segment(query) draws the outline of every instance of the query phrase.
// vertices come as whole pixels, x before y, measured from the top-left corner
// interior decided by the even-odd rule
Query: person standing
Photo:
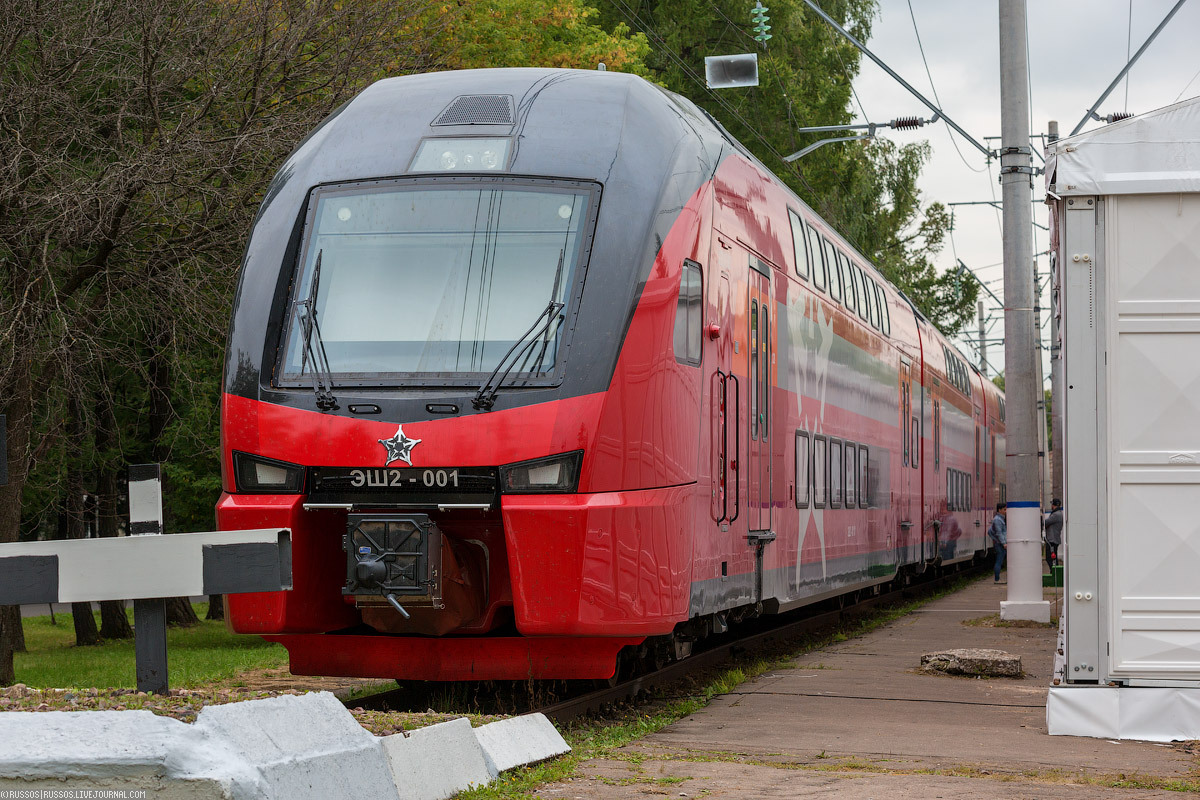
[[[994,582],[999,584],[1001,571],[1004,565],[1006,557],[1007,532],[1006,523],[1006,504],[1002,502],[996,504],[996,513],[988,529],[988,534],[996,546],[996,551],[994,571]]]
[[[1058,550],[1062,542],[1062,531],[1064,518],[1061,500],[1054,498],[1051,502],[1051,510],[1045,519],[1046,560],[1051,569],[1058,561]]]

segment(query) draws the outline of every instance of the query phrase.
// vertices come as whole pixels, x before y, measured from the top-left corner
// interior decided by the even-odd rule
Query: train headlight
[[[530,494],[571,493],[577,491],[583,451],[579,450],[559,455],[511,464],[500,467],[501,491],[507,494]]]
[[[302,492],[304,471],[300,465],[293,464],[246,453],[235,451],[233,455],[236,488],[238,492],[261,494],[295,494]]]
[[[422,141],[409,168],[410,172],[469,171],[499,171],[507,168],[511,145],[511,139],[498,137],[464,137],[460,138],[430,138]]]

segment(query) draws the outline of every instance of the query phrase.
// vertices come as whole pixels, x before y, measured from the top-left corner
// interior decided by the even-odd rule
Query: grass
[[[90,687],[99,688],[135,688],[136,682],[133,640],[106,641],[98,646],[75,647],[72,617],[69,613],[56,615],[58,625],[52,624],[49,616],[24,618],[27,652],[14,654],[16,681],[37,688]],[[232,680],[247,670],[287,666],[287,651],[281,645],[267,642],[257,637],[230,633],[222,621],[206,621],[207,603],[195,604],[201,624],[188,628],[169,628],[167,635],[168,667],[172,688],[194,688]]]
[[[1002,620],[998,612],[985,616],[962,621],[961,625],[972,627],[1019,628],[1058,628],[1058,616],[1053,616],[1048,624],[1029,620]]]

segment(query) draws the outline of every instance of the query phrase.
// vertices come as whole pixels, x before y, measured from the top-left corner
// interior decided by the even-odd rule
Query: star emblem
[[[376,440],[386,448],[387,456],[385,467],[397,460],[403,460],[411,467],[411,453],[414,447],[423,440],[417,439],[411,439],[404,434],[401,425],[390,439],[382,439]]]

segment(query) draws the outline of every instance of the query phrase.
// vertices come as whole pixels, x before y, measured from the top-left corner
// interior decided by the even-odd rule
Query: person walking
[[[1006,525],[1006,503],[1001,502],[996,504],[996,513],[988,529],[988,534],[995,544],[996,548],[994,571],[994,582],[999,584],[1001,571],[1004,565],[1006,557],[1007,532]]]
[[[1051,504],[1051,510],[1045,519],[1046,560],[1051,569],[1058,561],[1058,550],[1062,542],[1062,531],[1064,518],[1061,499],[1052,499]]]

